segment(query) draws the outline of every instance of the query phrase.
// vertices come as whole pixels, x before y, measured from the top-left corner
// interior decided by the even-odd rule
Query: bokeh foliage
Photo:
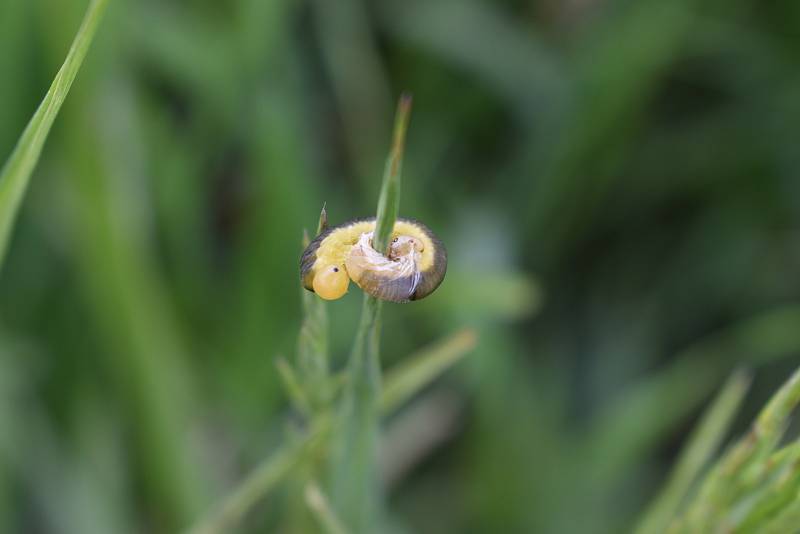
[[[277,354],[294,355],[302,309],[296,280],[302,228],[312,229],[324,200],[332,223],[373,213],[383,161],[389,146],[393,102],[402,89],[415,93],[415,109],[406,147],[401,215],[425,221],[447,243],[451,261],[444,285],[424,302],[383,308],[383,366],[399,363],[415,349],[465,324],[476,329],[481,343],[467,360],[392,418],[384,430],[390,517],[397,532],[615,532],[629,529],[665,476],[698,413],[737,365],[755,366],[756,381],[732,434],[744,433],[745,424],[798,362],[800,350],[800,153],[795,145],[800,133],[800,7],[792,0],[555,1],[421,0],[408,1],[112,0],[94,43],[50,136],[22,209],[0,280],[0,532],[172,532],[196,519],[282,442],[292,413],[275,364]],[[0,160],[5,160],[58,70],[87,6],[86,0],[5,0],[0,3]],[[357,290],[330,306],[330,365],[341,370],[357,324],[361,299]],[[305,529],[305,522],[291,523],[294,487],[274,493],[243,530]]]

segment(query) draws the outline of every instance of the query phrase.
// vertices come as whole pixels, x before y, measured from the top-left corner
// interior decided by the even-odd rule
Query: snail
[[[434,291],[441,284],[446,271],[447,257],[444,245],[423,223],[408,219],[397,219],[391,235],[388,253],[384,255],[373,248],[372,239],[375,228],[375,218],[353,220],[337,226],[325,229],[308,245],[302,255],[300,263],[302,285],[325,300],[338,299],[346,293],[351,280],[367,293],[379,299],[397,302],[404,302],[422,299]]]

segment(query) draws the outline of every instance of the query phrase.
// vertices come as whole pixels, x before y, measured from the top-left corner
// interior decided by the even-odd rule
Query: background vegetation
[[[383,305],[383,365],[388,368],[429,343],[466,325],[478,332],[477,350],[385,424],[381,463],[393,528],[401,532],[617,532],[629,530],[657,490],[703,408],[736,366],[754,367],[756,379],[729,437],[741,434],[771,393],[797,365],[800,352],[800,150],[800,69],[800,4],[794,1],[716,0],[455,1],[113,0],[51,134],[22,209],[0,278],[0,532],[173,532],[192,523],[283,441],[295,418],[275,366],[276,355],[293,358],[302,318],[297,268],[303,227],[312,230],[324,200],[332,224],[374,213],[396,97],[405,88],[416,96],[407,140],[401,215],[425,220],[449,246],[450,266],[444,285],[428,299],[408,306]],[[3,0],[0,4],[0,162],[10,153],[64,59],[88,3],[84,0]],[[298,488],[288,483],[247,519],[243,531],[301,532],[306,524],[292,521]],[[332,365],[341,370],[358,324],[361,294],[329,304]]]

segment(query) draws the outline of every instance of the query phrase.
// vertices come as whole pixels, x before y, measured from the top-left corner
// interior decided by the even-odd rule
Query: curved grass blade
[[[759,531],[760,534],[783,534],[794,531],[800,524],[800,491],[794,496],[794,501],[778,514],[761,527]]]
[[[282,482],[289,472],[316,450],[319,445],[325,441],[331,423],[329,419],[319,418],[306,435],[294,442],[288,444],[266,458],[226,497],[218,505],[209,515],[187,530],[185,534],[221,534],[230,532],[238,526],[244,516],[262,499]]]
[[[757,417],[750,432],[726,453],[715,465],[703,482],[700,491],[676,526],[675,532],[700,532],[711,531],[719,525],[750,528],[754,519],[765,511],[773,513],[776,507],[774,497],[784,505],[788,500],[785,489],[795,494],[796,488],[782,485],[789,481],[785,476],[774,476],[775,467],[782,467],[788,461],[788,477],[793,478],[794,448],[773,453],[785,431],[791,411],[800,403],[800,369],[798,369],[770,400]]]
[[[395,410],[420,390],[428,385],[437,377],[456,363],[471,350],[475,347],[477,340],[477,334],[471,329],[464,329],[404,360],[387,374],[385,383],[380,400],[380,406],[382,413],[387,414]]]
[[[402,158],[405,147],[405,136],[411,111],[412,101],[410,94],[404,93],[400,98],[393,133],[393,141],[391,151],[386,163],[381,190],[378,203],[375,232],[373,242],[375,249],[384,254],[388,253],[389,238],[395,223],[399,210]]]
[[[305,493],[305,499],[308,507],[314,514],[317,520],[325,533],[330,534],[349,534],[347,529],[343,526],[331,507],[328,499],[316,482],[311,482],[306,486]]]
[[[298,342],[298,357],[297,364],[300,382],[310,403],[309,407],[319,407],[327,404],[332,394],[329,380],[330,376],[328,348],[329,327],[327,311],[325,302],[314,294],[300,287],[303,312],[303,317]],[[327,227],[327,214],[324,204],[321,210],[315,235],[322,233]],[[303,248],[307,247],[309,240],[306,233],[303,243]]]
[[[35,168],[50,130],[68,93],[88,50],[107,4],[107,0],[93,0],[89,6],[63,65],[56,75],[49,90],[21,136],[12,153],[0,172],[0,268],[3,263],[15,221],[30,180],[32,173]]]
[[[377,448],[381,378],[379,351],[380,319],[381,302],[365,293],[361,321],[347,365],[348,378],[338,410],[338,427],[332,443],[331,466],[331,492],[337,516],[357,534],[372,532],[381,505],[378,487]],[[373,241],[375,249],[384,253],[388,250],[389,240],[399,209],[400,187],[400,175],[406,132],[411,106],[411,97],[403,94],[398,105],[391,151],[386,164],[378,205],[376,227]]]
[[[697,479],[698,475],[718,448],[734,417],[749,386],[751,376],[740,370],[732,375],[706,413],[691,437],[665,487],[647,510],[635,531],[638,534],[656,534],[665,532],[671,520],[675,516]]]

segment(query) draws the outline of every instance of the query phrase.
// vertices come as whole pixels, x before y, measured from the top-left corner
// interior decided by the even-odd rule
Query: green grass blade
[[[253,471],[223,502],[212,515],[189,531],[192,534],[208,534],[222,532],[238,524],[242,517],[280,482],[297,464],[299,459],[306,454],[310,447],[323,444],[330,422],[320,419],[313,429],[293,447],[288,447],[272,455]],[[381,393],[379,404],[382,413],[389,413],[402,404],[442,372],[454,364],[476,345],[476,336],[472,330],[465,329],[410,358],[406,363],[391,371],[387,377],[386,386]],[[318,498],[307,494],[306,498],[309,505],[329,532],[347,532],[335,529],[342,526],[326,498],[322,504]],[[285,360],[278,359],[278,367],[289,366]],[[287,380],[295,383],[289,389],[297,389],[296,377]],[[300,403],[303,408],[307,406],[304,399]]]
[[[377,486],[378,397],[380,393],[380,366],[378,350],[380,328],[379,324],[380,302],[365,294],[361,321],[347,367],[347,378],[338,411],[339,422],[332,444],[332,488],[331,492],[338,515],[352,527],[355,533],[368,533],[376,518],[376,511],[379,505]]]
[[[405,136],[411,111],[412,97],[408,94],[402,94],[398,106],[393,135],[393,142],[390,154],[387,160],[384,172],[383,183],[379,198],[376,225],[373,243],[375,249],[385,254],[388,250],[389,238],[399,211],[400,190],[402,161],[405,145]]]
[[[800,400],[800,370],[799,368],[771,399],[759,414],[750,432],[719,460],[704,481],[700,492],[679,523],[680,532],[708,531],[718,525],[729,525],[733,522],[752,521],[753,516],[761,514],[765,506],[772,513],[775,499],[785,503],[787,491],[791,491],[791,487],[781,486],[787,482],[786,476],[775,475],[776,467],[782,468],[787,463],[788,475],[792,476],[795,462],[792,456],[797,451],[793,448],[772,454],[786,428],[789,416]],[[736,517],[726,517],[736,508]]]
[[[753,534],[761,532],[763,525],[786,509],[795,499],[800,488],[800,465],[795,461],[781,469],[766,487],[760,491],[754,492],[755,499],[747,499],[744,506],[734,508],[732,516],[735,522],[729,521],[724,524],[734,524],[736,533],[743,534]],[[747,512],[742,518],[739,509],[747,509]]]
[[[348,530],[343,525],[331,507],[330,502],[316,482],[311,482],[306,486],[305,495],[305,499],[308,506],[318,521],[323,531],[329,534],[348,534]]]
[[[303,312],[303,318],[298,341],[298,360],[299,382],[305,390],[306,397],[310,400],[312,407],[326,405],[330,399],[331,391],[329,380],[329,351],[328,347],[329,327],[326,305],[324,301],[304,288],[300,288]],[[323,205],[318,222],[316,235],[320,234],[327,226],[327,212]],[[304,236],[304,249],[308,244],[308,237]]]
[[[705,414],[691,437],[665,487],[646,512],[636,530],[636,534],[653,534],[665,532],[669,524],[697,479],[698,475],[718,448],[734,417],[749,386],[751,376],[741,371],[733,374]]]
[[[107,0],[93,0],[89,6],[63,65],[56,75],[49,90],[21,136],[12,153],[0,172],[0,268],[3,263],[16,217],[28,186],[32,173],[35,168],[50,130],[86,55],[107,4]]]
[[[361,321],[348,364],[348,376],[335,425],[336,432],[332,457],[333,494],[336,501],[336,511],[328,505],[327,499],[311,499],[308,504],[331,532],[343,532],[339,516],[353,526],[353,532],[370,532],[379,506],[377,487],[376,445],[380,410],[396,406],[449,366],[474,345],[476,336],[470,331],[463,331],[444,343],[424,353],[392,375],[388,396],[382,395],[379,357],[380,301],[365,295]],[[190,534],[209,534],[225,532],[237,525],[245,514],[270,491],[308,454],[309,448],[326,441],[324,434],[331,428],[318,421],[308,435],[267,459],[230,494],[211,515],[190,530]],[[392,150],[387,163],[378,208],[378,228],[383,228],[384,251],[399,208],[400,172],[404,140],[411,100],[405,95],[399,105]],[[306,336],[301,333],[300,348],[301,355],[319,357],[323,348],[327,358],[326,330],[320,321],[325,308],[316,305],[319,299],[306,303]],[[296,395],[300,393],[299,380],[292,373],[287,380]],[[323,207],[317,231],[325,227],[326,214]],[[285,376],[289,365],[283,365]]]
[[[325,204],[324,203],[320,213],[317,228],[317,235],[321,234],[328,226],[328,218]]]
[[[257,503],[278,486],[293,469],[316,450],[319,445],[324,442],[330,429],[330,419],[318,419],[306,435],[295,441],[285,445],[279,450],[266,458],[208,515],[188,530],[185,534],[221,534],[231,532],[236,528],[244,517]]]
[[[764,524],[759,530],[759,534],[784,534],[796,531],[800,522],[800,492],[798,492],[791,503],[773,518]]]
[[[348,362],[347,371],[348,377],[339,407],[339,426],[332,444],[331,465],[331,490],[337,515],[357,534],[373,532],[380,505],[378,486],[377,445],[379,418],[379,401],[381,385],[379,347],[381,302],[365,294],[360,324]],[[373,243],[376,250],[386,252],[399,208],[400,188],[400,173],[406,132],[412,99],[404,94],[399,102],[391,151],[386,164],[378,206],[376,228]]]
[[[787,425],[789,417],[800,401],[800,368],[793,373],[787,383],[783,385],[771,399],[758,416],[753,429],[760,453],[768,453],[775,447],[782,436]]]
[[[297,375],[293,367],[283,358],[279,357],[275,363],[276,367],[285,389],[295,409],[305,416],[311,415],[311,405]]]
[[[596,472],[592,480],[603,481],[600,485],[607,484],[608,478],[618,476],[634,457],[641,457],[661,440],[666,438],[668,432],[700,406],[713,391],[712,386],[733,361],[743,361],[756,366],[800,351],[800,338],[796,326],[800,320],[800,306],[789,305],[755,315],[710,335],[680,352],[662,369],[624,390],[600,409],[584,440],[592,458],[603,458],[602,462],[593,461],[591,467]],[[652,418],[651,413],[659,413],[659,418]],[[683,392],[680,396],[673,395],[676,390]]]
[[[424,349],[417,354],[405,360],[387,374],[380,401],[380,407],[383,414],[392,412],[430,383],[443,372],[459,361],[464,355],[475,347],[477,340],[475,332],[470,329],[464,329],[429,348]]]

